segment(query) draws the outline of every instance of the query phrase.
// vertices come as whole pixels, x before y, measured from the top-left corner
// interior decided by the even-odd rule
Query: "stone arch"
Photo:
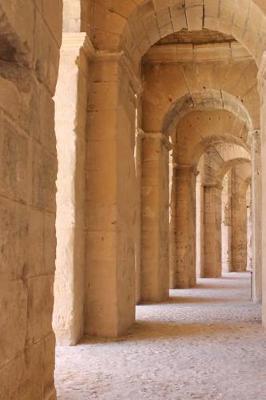
[[[223,147],[227,147],[224,150],[225,156],[228,149],[228,144],[232,146],[234,154],[233,158],[249,160],[250,162],[250,155],[249,148],[241,140],[236,137],[230,135],[226,135],[222,136],[214,135],[215,136],[205,138],[201,141],[199,143],[196,147],[193,156],[192,161],[193,165],[197,165],[201,157],[208,148],[213,147],[220,146],[220,151],[223,152]],[[225,160],[226,163],[232,160],[229,155],[228,159]]]
[[[251,120],[254,129],[259,129],[260,125],[260,102],[257,87],[257,76],[258,70],[254,60],[250,59],[244,61],[231,63],[221,62],[214,63],[206,61],[206,62],[189,61],[190,59],[179,62],[177,55],[172,62],[161,63],[145,60],[142,66],[143,79],[142,112],[142,127],[145,132],[161,132],[166,115],[173,110],[172,104],[181,100],[181,110],[182,108],[182,99],[186,100],[191,93],[196,95],[193,101],[197,104],[202,96],[206,100],[209,96],[210,98],[206,106],[213,108],[215,104],[216,109],[223,109],[223,101],[229,109],[232,104],[235,112],[240,114],[243,118],[243,112],[251,117],[246,120]],[[156,48],[163,48],[168,46],[156,46]],[[234,77],[238,80],[236,85]],[[226,80],[226,76],[232,78]]]
[[[227,92],[220,90],[213,90],[215,89],[194,93],[189,93],[182,97],[172,104],[164,118],[162,128],[162,133],[168,134],[176,127],[179,121],[187,114],[195,110],[224,110],[229,111],[232,113],[245,123],[249,131],[253,131],[253,123],[248,111],[239,99]]]
[[[220,185],[215,174],[217,169],[229,159],[242,157],[249,160],[250,158],[249,147],[239,138],[229,134],[225,135],[214,135],[205,137],[197,136],[197,143],[194,149],[187,158],[180,158],[173,156],[174,160],[171,183],[171,208],[170,231],[170,284],[171,288],[182,288],[195,286],[196,282],[196,249],[202,248],[203,243],[205,247],[205,240],[199,242],[197,239],[199,231],[201,236],[205,230],[212,233],[212,230],[204,229],[202,224],[199,229],[197,198],[196,194],[198,190],[196,177],[202,168],[201,194],[207,198],[206,204],[211,204],[210,212],[206,213],[209,228],[216,225],[216,221],[220,218],[221,210],[219,210],[220,193]],[[211,256],[215,255],[215,267],[213,271],[211,267],[208,273],[216,277],[220,274],[219,256],[218,245],[214,247],[218,251],[209,253],[210,265],[214,264]],[[213,165],[206,160],[211,160],[214,151],[218,156]],[[219,241],[219,232],[214,230],[214,234],[216,239],[216,245]],[[196,171],[199,161],[203,155],[202,162],[202,166]],[[205,165],[209,167],[205,177]],[[204,200],[199,207],[203,210],[204,205]],[[210,237],[210,243],[214,237]],[[209,243],[207,238],[206,243]]]
[[[172,137],[174,149],[174,158],[176,163],[181,164],[187,164],[191,163],[195,165],[206,148],[212,145],[217,145],[226,142],[242,146],[246,151],[250,151],[249,146],[246,142],[248,138],[248,131],[245,123],[235,116],[232,117],[232,113],[224,110],[212,110],[193,110],[180,119],[176,128],[176,132]]]
[[[181,0],[169,1],[151,1],[142,1],[139,5],[131,4],[127,7],[123,7],[119,4],[117,7],[113,7],[111,11],[106,10],[102,10],[111,33],[111,47],[122,49],[131,55],[134,63],[138,64],[141,58],[151,46],[164,37],[172,33],[177,32],[183,29],[192,31],[206,29],[216,30],[234,36],[252,55],[259,66],[265,46],[265,38],[263,38],[266,27],[266,22],[264,18],[265,12],[265,7],[256,0],[245,0],[245,4],[236,0],[230,9],[226,2],[210,1],[206,2],[200,1],[196,4],[190,1]],[[98,45],[101,45],[101,35],[95,37]],[[112,28],[113,25],[117,25],[117,29]],[[239,7],[243,11],[239,14]]]
[[[241,145],[234,143],[217,143],[213,142],[213,144],[205,148],[205,152],[200,160],[201,164],[198,168],[201,174],[198,189],[198,196],[197,200],[199,201],[197,208],[200,213],[204,212],[204,224],[202,218],[197,218],[198,223],[196,231],[202,233],[197,236],[197,251],[200,256],[200,261],[197,266],[198,271],[202,277],[207,276],[211,277],[220,276],[222,272],[222,256],[224,247],[221,246],[222,240],[222,205],[223,178],[229,170],[239,166],[242,168],[248,166],[250,175],[251,171],[251,158],[250,153],[246,146]],[[231,235],[230,230],[224,230],[223,232]],[[240,235],[234,237],[236,243]],[[214,245],[210,247],[212,241]],[[238,253],[235,250],[234,255]]]
[[[248,233],[252,231],[247,229],[248,225],[248,214],[250,211],[247,206],[247,192],[251,179],[251,160],[236,154],[236,158],[232,157],[227,159],[223,165],[216,171],[216,180],[222,187],[222,261],[223,270],[226,272],[233,272],[238,269],[242,271],[246,270],[248,258],[248,248],[250,253],[251,237],[248,242]],[[249,216],[249,227],[251,228],[250,214]]]
[[[218,170],[216,174],[216,178],[218,182],[221,182],[226,174],[227,174],[229,170],[237,166],[244,165],[249,165],[251,170],[251,160],[247,158],[242,157],[238,157],[230,160],[227,160],[222,167]],[[250,176],[246,178],[250,180]],[[251,176],[251,171],[250,173]]]

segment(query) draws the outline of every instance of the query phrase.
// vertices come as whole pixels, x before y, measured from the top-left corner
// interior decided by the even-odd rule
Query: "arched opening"
[[[220,146],[225,142],[242,147],[242,153],[249,152],[253,138],[252,132],[260,127],[259,100],[257,89],[257,63],[232,37],[235,27],[225,35],[220,35],[217,31],[224,31],[223,4],[216,19],[208,5],[190,8],[187,4],[159,5],[152,2],[146,2],[135,8],[132,3],[119,10],[118,4],[113,5],[111,10],[95,3],[90,23],[97,19],[97,27],[91,26],[93,42],[97,49],[92,58],[91,67],[92,77],[88,102],[88,153],[92,160],[87,175],[88,213],[90,224],[86,233],[86,265],[84,299],[85,308],[84,319],[85,334],[100,336],[117,336],[126,333],[134,320],[136,293],[134,285],[136,269],[139,275],[137,295],[137,301],[141,303],[153,303],[168,299],[169,290],[168,275],[168,244],[166,240],[169,229],[169,152],[175,144],[173,137],[177,124],[184,132],[183,139],[178,148],[181,165],[174,158],[170,168],[183,167],[178,170],[180,182],[185,180],[184,173],[196,181],[195,162],[204,150]],[[190,12],[199,12],[199,21],[202,9],[206,14],[206,20],[200,22],[204,26],[202,42],[194,44],[196,34],[179,30],[173,23],[172,15],[188,18],[185,24],[192,27]],[[205,126],[201,114],[205,115],[206,122],[211,121],[213,139],[208,139],[209,131],[204,129],[202,139],[197,143],[193,138],[200,134],[200,125]],[[139,165],[142,179],[136,181],[136,152],[140,154]],[[205,29],[209,18],[218,22],[215,31]],[[192,123],[195,134],[190,143],[185,134]],[[136,141],[136,111],[137,107],[139,111],[139,129]],[[248,43],[254,32],[249,29],[244,41]],[[136,257],[136,237],[140,244],[138,261]],[[172,22],[168,25],[160,22],[169,15]],[[172,190],[170,194],[172,203],[174,196],[182,196]],[[175,257],[176,247],[170,251],[170,259]],[[170,220],[171,230],[173,220],[177,217],[173,211]],[[192,185],[190,180],[186,187],[188,193]],[[108,45],[104,45],[107,31],[108,35]],[[207,36],[213,42],[204,44]],[[174,38],[165,37],[174,31]],[[136,93],[140,101],[136,107]],[[104,191],[99,182],[105,182]],[[191,194],[191,204],[196,204]],[[159,37],[155,34],[159,27]],[[128,25],[126,16],[130,15]],[[142,83],[140,78],[140,60]],[[152,25],[156,32],[150,30]],[[223,162],[228,162],[229,156]],[[152,46],[160,40],[158,45]]]
[[[214,164],[219,165],[219,179],[228,173],[228,164],[241,188],[241,196],[234,207],[245,210],[247,189],[251,182],[253,296],[255,301],[262,301],[263,319],[266,313],[262,266],[266,233],[263,222],[265,215],[265,149],[264,143],[266,32],[265,7],[260,0],[210,1],[193,0],[109,2],[66,0],[64,4],[64,34],[56,104],[57,144],[59,166],[57,204],[57,247],[54,326],[58,340],[65,344],[76,344],[84,335],[113,338],[129,333],[137,340],[156,342],[155,358],[143,361],[143,354],[151,354],[151,348],[131,345],[135,355],[144,362],[133,371],[126,368],[135,362],[123,363],[124,345],[116,341],[117,351],[110,360],[110,342],[104,342],[104,351],[95,345],[82,347],[86,366],[81,386],[74,360],[65,346],[61,353],[61,364],[74,380],[66,389],[63,375],[57,381],[59,396],[66,390],[71,399],[78,385],[87,397],[121,396],[116,387],[129,398],[135,392],[138,399],[147,394],[151,398],[171,398],[174,393],[183,398],[188,394],[193,397],[196,389],[200,398],[214,397],[221,392],[223,397],[230,399],[230,388],[220,385],[226,365],[227,376],[234,376],[236,365],[231,368],[227,358],[222,366],[212,356],[205,359],[208,349],[200,356],[201,366],[208,365],[200,376],[211,375],[208,380],[214,385],[207,387],[192,370],[200,371],[193,349],[193,339],[200,331],[200,345],[210,341],[214,347],[220,340],[211,341],[212,337],[231,337],[232,321],[223,307],[219,318],[214,307],[203,324],[201,318],[204,308],[188,309],[199,296],[205,302],[204,292],[174,292],[169,300],[169,243],[171,265],[188,259],[193,268],[192,274],[186,270],[170,275],[170,282],[180,278],[183,286],[195,286],[195,256],[196,239],[203,233],[194,226],[203,220],[196,216],[196,195],[206,176],[213,180],[205,185],[204,200],[211,207],[215,202],[216,224],[221,228],[221,188]],[[0,46],[0,87],[4,100],[0,101],[1,141],[0,197],[3,205],[1,254],[4,274],[0,303],[4,335],[4,356],[0,356],[0,397],[51,400],[56,398],[53,380],[54,356],[54,335],[51,327],[55,254],[55,184],[57,164],[55,146],[53,97],[56,83],[61,33],[62,2],[3,1],[0,6],[1,23]],[[244,344],[237,353],[239,366],[245,357],[247,370],[238,382],[236,397],[243,398],[243,387],[248,398],[263,397],[253,383],[246,385],[246,377],[261,376],[257,364],[248,353],[243,355]],[[246,151],[251,153],[251,177],[242,178],[243,164],[233,167],[231,149],[241,147],[238,162]],[[236,306],[232,314],[235,320],[247,324],[261,317],[255,304],[241,320]],[[133,374],[129,390],[114,373],[117,364],[124,375]],[[165,303],[141,307],[144,314],[134,326],[136,303]],[[205,252],[199,263],[211,274],[214,257],[208,264]],[[171,201],[170,240],[169,231],[169,157],[170,152]],[[213,249],[219,241],[209,235],[209,254],[218,255]],[[242,259],[249,257],[246,245],[239,242],[237,246],[242,249]],[[200,207],[198,213],[211,220],[211,216]],[[227,355],[235,350],[227,340]],[[230,294],[235,288],[229,283],[227,294],[232,301]],[[104,377],[105,385],[98,385],[98,376]],[[168,372],[161,383],[162,366]],[[210,284],[219,291],[220,280]],[[178,373],[180,385],[176,386],[174,373]],[[134,390],[134,381],[145,385]],[[152,387],[141,381],[144,375]],[[217,345],[216,354],[225,355]],[[181,335],[186,338],[180,350]],[[241,229],[247,231],[243,217]],[[197,167],[205,171],[197,176]],[[188,367],[188,375],[179,375]],[[171,247],[171,240],[175,237],[176,245]],[[232,146],[224,150],[224,142]],[[254,355],[261,352],[254,346]]]
[[[252,271],[252,267],[250,247],[252,231],[251,208],[251,204],[250,191],[248,192],[250,181],[251,170],[250,161],[246,159],[237,159],[233,162],[229,162],[226,168],[227,171],[223,179],[222,225],[222,242],[223,272],[231,272]],[[236,212],[241,213],[236,216]],[[249,197],[246,196],[249,192]]]

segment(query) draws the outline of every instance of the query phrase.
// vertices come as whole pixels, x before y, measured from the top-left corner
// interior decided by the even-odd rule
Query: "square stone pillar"
[[[53,325],[56,335],[57,343],[67,345],[76,344],[83,335],[84,291],[85,245],[85,211],[84,207],[85,185],[86,124],[87,116],[88,70],[88,60],[93,54],[85,33],[64,33],[61,50],[59,76],[55,99],[55,113],[58,165],[57,188],[57,210],[56,221],[57,247],[55,285],[55,299],[53,319]]]
[[[259,69],[258,78],[258,87],[260,95],[261,101],[261,107],[260,111],[261,117],[261,195],[261,222],[262,240],[261,244],[262,248],[261,256],[262,276],[262,317],[263,325],[266,326],[266,51],[262,58],[261,64]]]
[[[221,277],[222,273],[221,246],[221,198],[222,186],[213,184],[215,185],[205,185],[204,188],[204,267],[202,273],[202,277],[207,278],[217,278]]]
[[[221,225],[222,233],[222,271],[227,273],[231,271],[232,261],[232,256],[231,252],[232,244],[231,246],[232,230],[232,195],[231,191],[232,181],[231,172],[232,171],[228,172],[223,181],[222,200],[222,227]]]
[[[247,268],[247,205],[246,198],[247,186],[244,184],[242,182],[236,174],[232,170],[232,189],[231,222],[232,226],[231,247],[231,272],[245,272]]]
[[[170,161],[169,168],[169,202],[170,206],[169,215],[169,287],[172,288],[171,284],[174,278],[173,274],[176,268],[176,193],[176,181],[174,178],[175,174],[175,170],[176,164],[171,162]]]
[[[141,302],[158,302],[166,300],[169,295],[169,246],[168,242],[169,226],[169,143],[167,138],[160,133],[143,133],[142,144],[142,224],[141,241],[142,245],[141,254]]]
[[[92,80],[89,92],[88,118],[87,157],[87,189],[86,193],[87,227],[85,293],[85,333],[91,335],[113,337],[125,334],[135,318],[135,243],[136,201],[137,186],[136,181],[134,151],[135,147],[135,134],[136,94],[140,89],[138,81],[131,70],[130,65],[123,53],[112,53],[98,52],[91,66]]]
[[[251,196],[252,240],[252,270],[253,274],[252,278],[252,287],[253,301],[256,303],[261,303],[262,299],[262,235],[261,237],[262,227],[262,208],[261,210],[262,202],[262,190],[261,159],[261,133],[259,129],[255,131],[251,132],[252,164],[252,173]]]
[[[175,165],[173,172],[173,184],[175,196],[173,207],[172,215],[175,219],[174,224],[174,242],[175,247],[174,252],[175,260],[171,263],[170,280],[170,288],[174,289],[181,288],[188,288],[196,286],[196,202],[196,176],[194,167],[190,166],[183,166]]]
[[[135,263],[136,285],[136,304],[139,304],[141,301],[141,255],[142,257],[141,250],[141,222],[142,218],[141,213],[141,190],[142,168],[142,133],[137,128],[136,137],[135,162],[136,171],[137,189],[136,197],[137,197],[136,221],[135,244]]]
[[[199,167],[199,168],[196,180],[196,276],[201,278],[203,274],[204,262],[204,186],[202,180],[202,172]]]

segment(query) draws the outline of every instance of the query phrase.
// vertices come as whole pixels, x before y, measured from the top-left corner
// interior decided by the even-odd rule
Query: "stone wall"
[[[54,104],[52,98],[56,85],[60,42],[61,38],[61,21],[62,5],[60,0],[52,1],[33,1],[3,0],[0,5],[1,22],[0,27],[0,153],[0,246],[1,250],[0,261],[0,333],[0,399],[23,399],[50,400],[56,398],[53,380],[55,342],[51,324],[53,305],[53,286],[55,263],[55,184],[57,169],[56,150],[54,128]]]

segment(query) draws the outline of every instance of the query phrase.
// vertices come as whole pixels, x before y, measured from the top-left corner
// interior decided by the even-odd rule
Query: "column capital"
[[[76,33],[68,32],[64,32],[62,38],[62,45],[61,49],[64,51],[74,52],[79,53],[80,49],[83,48],[85,52],[88,57],[93,57],[95,54],[95,50],[93,45],[88,36],[85,32],[74,32]]]
[[[106,63],[116,63],[120,65],[125,71],[129,77],[129,80],[135,93],[135,94],[139,95],[141,94],[143,90],[142,83],[140,77],[135,71],[131,61],[124,51],[112,52],[103,50],[99,50],[94,53],[93,62],[95,63],[99,63],[103,62]]]
[[[197,168],[197,167],[193,165],[185,164],[171,163],[173,164],[171,164],[174,170],[178,170],[183,171],[189,173],[189,172],[195,175],[196,176],[198,175]]]
[[[165,147],[168,151],[171,151],[173,149],[173,145],[172,144],[169,140],[168,137],[160,132],[145,132],[141,129],[138,129],[138,137],[142,139],[146,139],[159,140]]]

